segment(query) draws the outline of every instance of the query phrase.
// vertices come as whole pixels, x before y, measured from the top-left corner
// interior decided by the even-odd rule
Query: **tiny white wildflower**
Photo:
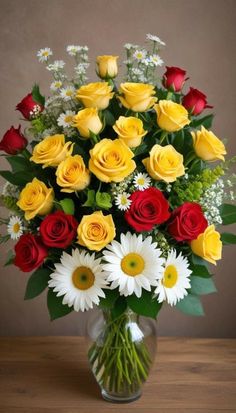
[[[124,46],[124,48],[128,50],[133,49],[139,48],[137,47],[139,46],[130,43],[126,43]]]
[[[56,91],[59,90],[62,86],[62,82],[59,80],[52,82],[51,86],[50,84],[50,88],[52,91]]]
[[[23,233],[24,228],[23,225],[21,218],[20,218],[17,216],[11,216],[7,227],[8,234],[9,234],[12,240],[16,240],[20,238],[20,237]]]
[[[62,127],[65,128],[71,127],[71,126],[73,122],[73,117],[75,116],[75,112],[70,110],[68,110],[64,113],[61,113],[57,120],[57,124]]]
[[[155,66],[162,66],[164,62],[159,55],[155,54],[153,56],[152,54],[149,58],[149,62]]]
[[[133,56],[136,60],[141,61],[144,59],[145,59],[147,53],[146,50],[136,50],[133,55]]]
[[[65,62],[61,60],[58,60],[54,61],[51,65],[50,63],[47,67],[47,70],[54,72],[56,72],[60,71],[64,68],[65,64]]]
[[[69,45],[68,45],[66,49],[67,53],[71,56],[76,56],[81,50],[81,46]]]
[[[158,36],[150,34],[147,34],[146,36],[147,40],[150,40],[155,42],[162,46],[165,46],[166,45],[165,42],[162,41]]]
[[[148,188],[150,187],[151,182],[151,178],[145,173],[139,173],[136,175],[135,176],[133,181],[134,185],[138,190],[143,191]]]
[[[73,98],[75,94],[75,88],[72,86],[67,86],[69,87],[62,88],[60,92],[60,96],[62,97],[64,101],[68,101],[72,99],[73,99]]]
[[[39,60],[39,62],[47,62],[50,56],[53,54],[51,49],[47,47],[42,49],[41,49],[37,52],[37,56]]]
[[[129,198],[130,196],[130,194],[123,192],[124,193],[118,194],[115,198],[115,203],[118,207],[119,210],[124,211],[128,210],[132,202]]]

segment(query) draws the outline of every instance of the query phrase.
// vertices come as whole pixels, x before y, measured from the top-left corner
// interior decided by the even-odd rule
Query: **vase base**
[[[142,393],[139,391],[134,394],[130,396],[126,396],[122,397],[123,396],[117,396],[107,393],[106,390],[102,389],[101,393],[104,400],[113,403],[130,403],[140,398]]]

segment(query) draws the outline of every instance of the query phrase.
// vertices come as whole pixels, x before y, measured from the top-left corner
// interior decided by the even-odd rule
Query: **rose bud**
[[[28,141],[27,140],[23,135],[20,130],[22,126],[19,125],[18,129],[13,127],[13,126],[5,133],[0,143],[0,150],[4,150],[7,154],[14,155],[19,152],[23,150],[27,145]]]
[[[97,59],[96,59],[98,67],[98,74],[101,79],[107,79],[111,78],[111,79],[117,76],[118,70],[117,62],[118,56],[106,55],[102,56],[97,56]]]
[[[180,68],[176,67],[170,67],[166,66],[166,71],[163,76],[163,86],[167,89],[171,89],[175,92],[179,92],[182,88],[186,79],[185,80],[186,71]]]
[[[190,87],[189,91],[183,98],[182,104],[191,114],[196,115],[200,114],[205,108],[212,108],[213,106],[208,105],[206,96],[202,92],[197,89]]]
[[[16,109],[17,110],[18,110],[21,112],[25,119],[29,120],[33,118],[39,114],[43,111],[44,107],[33,99],[32,93],[29,93],[28,95],[23,98],[21,102],[17,104]]]

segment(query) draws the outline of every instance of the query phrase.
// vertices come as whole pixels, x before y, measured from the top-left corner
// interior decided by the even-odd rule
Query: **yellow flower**
[[[129,82],[120,84],[120,91],[124,96],[118,96],[118,98],[121,102],[123,106],[135,112],[144,112],[151,108],[157,100],[157,97],[153,97],[155,94],[154,86],[149,84],[139,83],[134,83]]]
[[[29,220],[33,219],[36,215],[44,215],[48,214],[51,210],[53,206],[54,192],[52,188],[48,188],[44,183],[36,178],[34,178],[32,182],[28,183],[25,187],[21,192],[17,204],[21,210],[25,211],[25,219]]]
[[[120,182],[130,174],[133,172],[136,166],[135,162],[132,159],[134,155],[132,151],[128,147],[121,139],[109,140],[111,139],[103,139],[93,147],[90,151],[89,170],[102,182]]]
[[[118,70],[117,64],[117,60],[119,56],[105,55],[101,56],[97,56],[97,59],[96,59],[98,66],[98,70],[99,76],[103,79],[109,78],[113,78],[117,76]]]
[[[148,132],[143,129],[143,122],[139,119],[135,117],[128,117],[120,116],[113,127],[113,128],[118,135],[118,137],[124,141],[127,145],[128,146],[132,148],[140,145],[142,140],[142,137],[146,135],[147,133]]]
[[[90,181],[90,176],[89,172],[84,163],[83,158],[79,155],[74,155],[76,156],[71,156],[66,159],[62,162],[59,165],[56,172],[57,180],[57,184],[62,187],[61,192],[72,193],[72,192],[82,190],[89,185]]]
[[[151,177],[156,180],[162,180],[168,183],[175,181],[177,177],[184,175],[185,171],[183,163],[183,156],[175,150],[175,149],[172,145],[168,145],[163,147],[157,144],[153,146],[150,152],[150,157],[143,160],[143,165],[144,163],[146,169]]]
[[[83,217],[78,227],[78,243],[83,246],[87,247],[89,250],[98,251],[102,249],[114,239],[116,234],[115,226],[113,221],[112,214],[104,216],[101,211],[97,211],[92,214],[83,216]]]
[[[65,143],[65,136],[62,134],[57,134],[52,136],[48,136],[35,146],[33,152],[32,156],[30,160],[38,164],[42,164],[44,168],[49,166],[53,167],[57,167],[66,157],[71,155],[73,149],[74,143],[70,142]]]
[[[73,118],[73,126],[77,128],[79,132],[82,137],[89,138],[90,136],[90,131],[95,134],[99,134],[103,126],[98,114],[98,109],[96,108],[86,108],[84,109],[79,111]]]
[[[195,240],[191,241],[191,248],[194,254],[195,254],[199,256],[213,264],[216,265],[216,260],[220,260],[222,256],[222,243],[220,239],[220,235],[216,230],[215,232],[215,227],[216,226],[213,225],[209,226],[205,229],[204,233],[200,234]]]
[[[94,82],[96,83],[92,83],[85,85],[81,86],[77,91],[76,98],[81,101],[83,105],[87,108],[97,108],[100,110],[106,109],[108,107],[110,99],[112,99],[114,92],[112,92],[112,87],[106,82]]]
[[[224,161],[224,155],[226,154],[226,150],[224,144],[212,133],[214,132],[209,131],[202,126],[200,131],[192,132],[193,143],[194,149],[198,157],[205,161],[215,161],[219,159]]]
[[[189,124],[191,122],[188,118],[188,111],[180,104],[174,102],[170,100],[160,100],[159,103],[154,106],[154,108],[157,114],[157,122],[160,128],[168,132],[173,132],[181,130],[184,126]]]

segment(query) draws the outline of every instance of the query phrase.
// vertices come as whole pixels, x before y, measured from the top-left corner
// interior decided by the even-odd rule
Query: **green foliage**
[[[55,292],[50,288],[49,287],[47,298],[47,302],[48,310],[50,315],[51,321],[62,317],[72,312],[73,311],[73,307],[69,307],[68,305],[63,305],[62,302],[62,297],[57,297]]]
[[[1,195],[0,198],[0,199],[5,207],[10,210],[18,213],[20,210],[16,204],[18,200],[17,199],[10,196],[5,196]]]
[[[223,225],[227,225],[232,224],[236,222],[236,205],[228,204],[225,203],[224,205],[223,203],[220,209],[220,213],[222,220]]]
[[[49,277],[52,271],[50,269],[44,268],[39,268],[31,275],[28,281],[25,294],[25,300],[31,299],[37,296],[42,292],[43,292],[48,285]]]
[[[109,193],[103,192],[97,192],[95,198],[96,204],[99,208],[103,209],[108,210],[112,207],[111,197]]]
[[[192,294],[201,295],[205,295],[217,292],[214,282],[212,278],[204,278],[197,276],[191,276],[191,292]]]
[[[193,128],[197,128],[201,126],[203,126],[207,129],[211,128],[214,116],[213,114],[210,114],[202,117],[196,116],[198,117],[193,117],[190,126]]]
[[[94,209],[96,204],[95,201],[95,190],[88,190],[87,194],[87,198],[86,202],[82,205],[85,207],[90,207]]]
[[[208,270],[206,266],[202,265],[191,265],[192,275],[192,276],[196,276],[202,278],[207,278],[211,277],[211,275]]]
[[[116,301],[119,297],[120,295],[118,289],[111,290],[107,289],[104,290],[105,296],[105,298],[101,298],[100,300],[99,307],[103,309],[110,309],[114,307]]]
[[[34,101],[38,103],[43,106],[44,106],[45,102],[45,98],[40,92],[39,85],[37,84],[35,84],[32,89],[32,94]]]
[[[73,200],[69,198],[65,198],[59,202],[61,207],[65,214],[74,215],[75,211],[75,206]]]
[[[4,267],[8,266],[13,264],[14,262],[15,255],[13,253],[11,249],[9,252],[8,250],[6,261],[4,265]]]
[[[191,294],[189,294],[181,300],[176,304],[176,308],[182,312],[188,315],[195,316],[203,316],[204,314],[204,310],[200,300],[198,296]]]
[[[117,319],[119,317],[124,313],[127,308],[127,302],[125,298],[126,297],[120,296],[115,302],[115,303],[112,309],[111,310],[111,315],[113,320]]]
[[[8,171],[0,171],[0,175],[6,180],[12,184],[20,187],[24,186],[33,179],[34,175],[30,172],[28,171],[24,171],[24,173],[19,174],[19,172],[15,172],[15,173]]]
[[[25,157],[19,156],[7,156],[6,158],[10,165],[11,165],[12,171],[14,173],[20,172],[24,172],[25,174],[25,171],[31,170],[31,162],[27,159]]]
[[[131,310],[138,314],[156,319],[157,315],[160,310],[162,306],[162,303],[158,303],[157,299],[152,297],[152,292],[150,292],[143,290],[142,294],[140,298],[133,294],[133,295],[127,297],[127,303]]]
[[[221,241],[222,241],[224,245],[236,244],[236,235],[231,233],[221,233]]]

